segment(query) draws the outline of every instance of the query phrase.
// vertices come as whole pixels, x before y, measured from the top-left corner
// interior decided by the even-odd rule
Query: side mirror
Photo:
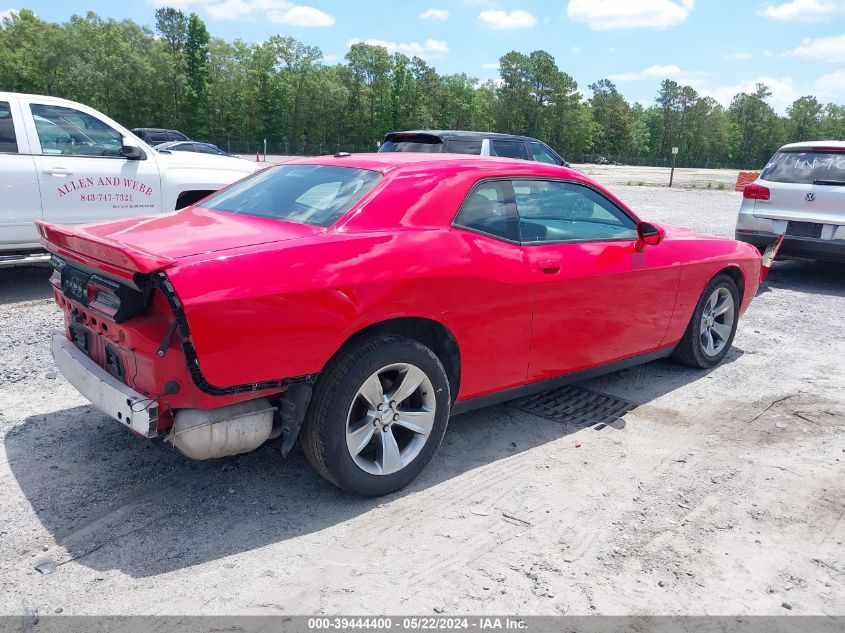
[[[126,137],[122,137],[122,145],[121,152],[124,157],[130,160],[140,160],[146,157],[141,147],[136,144],[130,139]]]
[[[654,246],[660,244],[663,238],[664,233],[662,229],[650,223],[644,222],[640,222],[637,227],[637,231],[639,239],[644,245]]]

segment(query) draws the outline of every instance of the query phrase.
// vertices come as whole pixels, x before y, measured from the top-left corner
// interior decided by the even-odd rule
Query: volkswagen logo
[[[813,202],[815,199],[815,194],[811,192],[805,194],[805,201],[808,202]]]

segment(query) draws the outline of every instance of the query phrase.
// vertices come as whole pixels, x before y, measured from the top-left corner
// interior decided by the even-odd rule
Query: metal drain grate
[[[590,391],[579,387],[569,386],[550,390],[510,402],[510,406],[532,414],[547,418],[574,428],[593,426],[600,429],[617,422],[623,415],[636,407],[632,402],[605,394]]]

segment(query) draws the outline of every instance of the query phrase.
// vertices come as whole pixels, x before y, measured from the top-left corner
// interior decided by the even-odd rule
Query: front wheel
[[[339,354],[326,368],[320,378],[300,435],[303,450],[310,463],[327,480],[348,491],[370,496],[386,494],[407,486],[425,467],[439,446],[447,426],[451,399],[448,380],[442,363],[429,348],[411,339],[389,335],[364,340]]]
[[[673,353],[673,358],[682,364],[699,368],[710,368],[720,363],[730,349],[735,335],[739,314],[739,293],[736,283],[729,275],[719,274],[710,281],[701,296],[684,335]]]

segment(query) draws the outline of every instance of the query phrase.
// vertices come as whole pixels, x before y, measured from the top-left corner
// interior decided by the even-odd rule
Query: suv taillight
[[[769,188],[759,184],[752,183],[746,186],[743,191],[743,198],[747,199],[764,200],[770,200],[770,192]]]

